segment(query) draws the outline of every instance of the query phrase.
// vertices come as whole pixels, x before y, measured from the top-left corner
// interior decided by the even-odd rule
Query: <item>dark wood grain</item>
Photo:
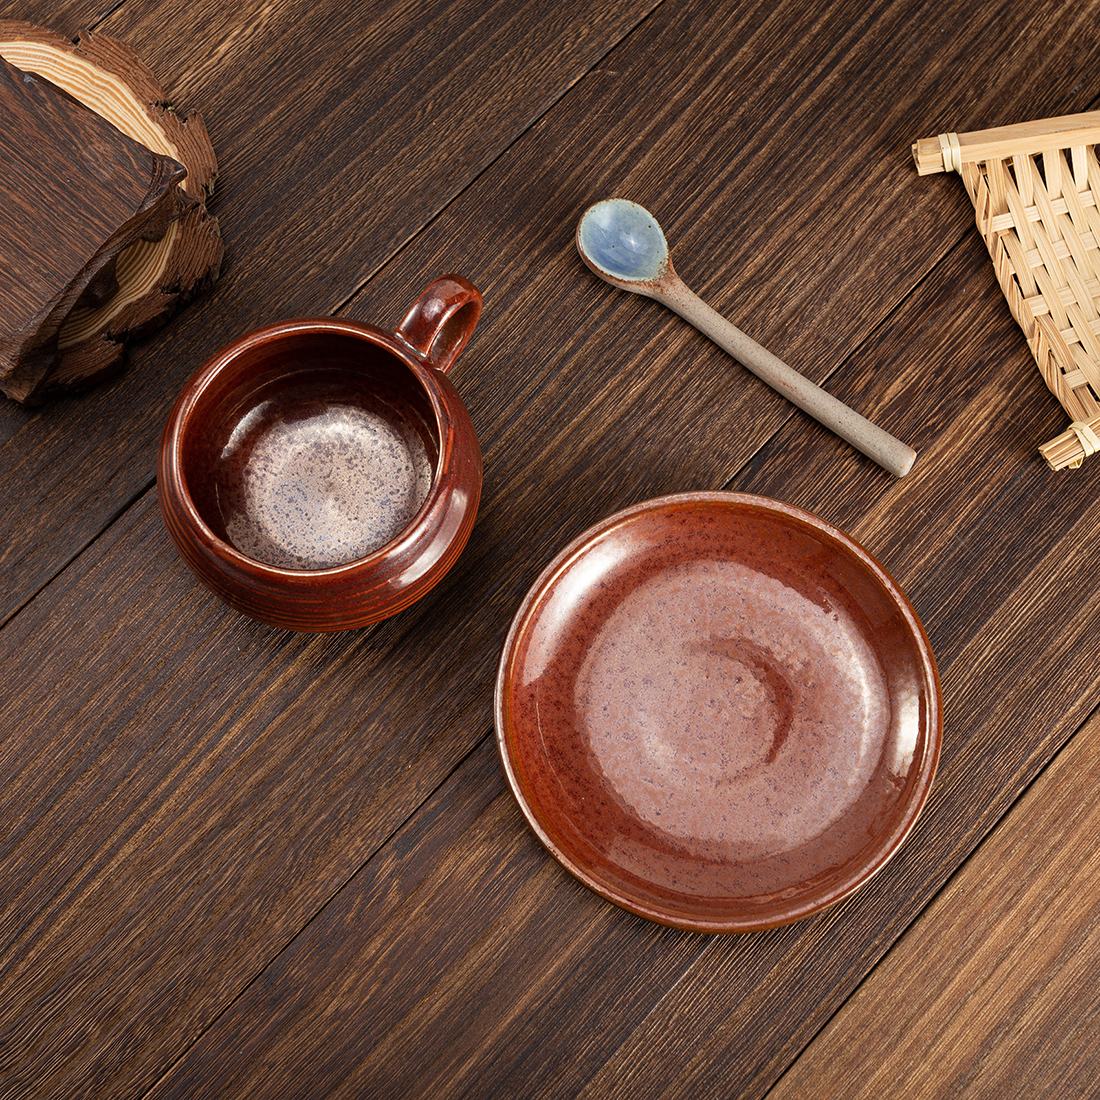
[[[775,1100],[789,1100],[811,1094],[850,1098],[879,1096],[901,1087],[930,1098],[1015,1095],[1023,1082],[1032,1095],[1087,1096],[1095,1089],[1100,1033],[1094,977],[1100,958],[1100,939],[1095,902],[1100,806],[1094,796],[1100,775],[1099,722],[1095,715],[1014,807],[999,829],[951,881],[921,922],[908,933],[770,1094]],[[1021,865],[1032,868],[1030,875],[1019,875]]]
[[[429,132],[437,99],[417,63],[453,90],[470,74],[458,52],[442,62],[409,13],[394,16],[418,45],[399,60],[381,8],[360,25],[386,76],[374,101],[391,144],[356,168],[396,164],[392,189],[348,231],[337,218],[373,191],[296,132],[313,110],[342,154],[374,131],[338,118],[337,75],[364,62],[359,43],[323,63],[317,96],[288,117],[291,88],[247,113],[261,139],[231,114],[202,58],[222,54],[260,73],[259,44],[300,10],[188,11],[153,34],[153,11],[129,0],[117,17],[177,79],[231,162],[258,164],[281,125],[291,137],[262,196],[218,208],[239,264],[215,294],[138,352],[150,367],[116,411],[120,386],[12,426],[9,440],[34,439],[33,458],[4,477],[47,471],[49,445],[66,456],[45,494],[17,496],[2,529],[44,562],[13,581],[0,651],[6,689],[0,700],[0,1055],[12,1095],[762,1096],[982,840],[1100,701],[1094,638],[1098,468],[1052,475],[1034,452],[1061,420],[997,291],[958,181],[915,177],[907,146],[925,133],[1085,108],[1100,96],[1088,13],[1049,6],[882,3],[662,5],[651,14],[596,12],[596,30],[571,24],[588,60],[552,74],[537,6],[498,16],[527,44],[515,55],[496,40],[477,85],[493,95],[477,137],[446,136],[403,161],[398,135]],[[492,681],[505,628],[528,584],[564,541],[615,508],[666,491],[725,486],[766,493],[813,510],[857,536],[909,590],[939,656],[948,716],[941,773],[926,814],[896,859],[863,891],[818,919],[753,937],[701,937],[659,927],[614,909],[579,886],[540,849],[505,789],[491,736]],[[155,447],[157,413],[195,353],[277,307],[309,304],[391,324],[429,277],[457,267],[485,291],[484,319],[453,377],[479,429],[487,463],[482,511],[464,556],[438,589],[401,616],[360,632],[318,639],[271,630],[234,615],[196,584],[171,551],[141,466]],[[573,251],[572,230],[586,203],[617,190],[660,214],[686,280],[747,330],[921,451],[914,473],[896,482],[784,403],[656,303],[619,294],[586,273]],[[320,181],[336,271],[297,283],[275,254],[299,210],[285,190],[296,180]],[[465,166],[434,191],[439,148],[456,151]],[[355,256],[342,233],[363,233],[369,254]],[[958,79],[981,68],[989,84]]]
[[[0,7],[0,18],[20,19],[39,25],[49,27],[73,39],[84,29],[95,29],[112,10],[119,6],[111,0],[91,0],[64,0],[56,4],[48,0],[7,0]]]

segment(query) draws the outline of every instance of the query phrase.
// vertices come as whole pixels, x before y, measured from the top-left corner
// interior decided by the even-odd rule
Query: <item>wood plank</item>
[[[1100,804],[1094,795],[1100,782],[1100,720],[1094,716],[1020,799],[1004,822],[964,865],[921,919],[913,926],[768,1095],[777,1100],[816,1094],[840,1098],[871,1097],[908,1089],[932,1100],[949,1097],[1001,1097],[1013,1095],[1085,1096],[1094,1092],[1100,1043],[1095,977],[1100,967],[1100,925],[1094,900],[1100,859],[1095,840],[1100,833]]]
[[[704,1091],[708,1059],[725,1081],[759,1092],[779,1073],[1082,718],[1098,690],[1088,623],[1094,596],[1074,583],[1094,566],[1096,473],[1056,481],[1033,456],[1029,433],[1049,407],[990,285],[982,250],[962,247],[900,314],[891,312],[969,222],[965,197],[949,188],[915,194],[888,150],[905,160],[915,109],[896,105],[913,72],[878,65],[885,43],[912,32],[918,66],[936,55],[910,27],[908,7],[843,5],[812,13],[793,4],[697,11],[660,11],[363,289],[348,312],[383,319],[442,267],[460,266],[487,290],[486,320],[454,375],[484,438],[488,472],[483,514],[459,566],[433,595],[397,619],[345,638],[298,638],[247,623],[200,590],[174,558],[147,493],[0,633],[13,690],[0,699],[0,809],[16,826],[0,853],[0,881],[11,884],[0,928],[2,978],[19,996],[0,1005],[0,1028],[20,1054],[19,1083],[46,1093],[82,1085],[121,1095],[140,1093],[192,1046],[163,1089],[179,1088],[212,1052],[248,1051],[222,1069],[237,1091],[318,1059],[318,1079],[433,1081],[442,1087],[580,1088],[626,1095],[646,1067],[649,1087]],[[619,504],[674,489],[721,486],[733,480],[839,518],[857,516],[859,534],[912,591],[942,653],[952,724],[944,775],[921,832],[869,891],[810,924],[753,938],[708,940],[657,928],[603,905],[543,856],[502,789],[487,738],[495,659],[510,615],[535,572],[566,537]],[[760,322],[754,334],[800,353],[819,378],[848,358],[830,385],[896,429],[912,428],[925,455],[911,479],[894,483],[760,389],[675,319],[584,276],[572,251],[571,231],[585,200],[614,185],[657,207],[673,176],[697,180],[707,199],[676,199],[670,224],[717,304]],[[802,199],[771,212],[772,184],[803,160],[814,122],[843,100],[860,72],[875,123],[827,149]],[[682,37],[707,63],[660,112],[637,89],[671,86]],[[1015,10],[961,42],[995,51],[1029,26]],[[862,191],[866,165],[908,212],[826,200]],[[1052,663],[1003,690],[1023,636],[1050,650]],[[993,547],[1009,574],[985,600],[970,579]],[[730,210],[760,207],[756,240],[730,246]],[[1083,51],[1074,16],[1050,9],[1044,31]],[[818,267],[823,242],[859,232],[859,247]],[[1017,560],[1002,534],[1044,520]],[[245,1034],[251,1021],[276,1053],[266,1067]],[[284,1014],[263,1020],[257,1007],[269,986]],[[389,848],[381,848],[443,782],[447,784]],[[757,153],[742,170],[720,171],[747,145]],[[793,26],[798,48],[786,58],[778,32]],[[958,22],[958,10],[935,8],[933,27]],[[117,442],[120,467],[145,443]],[[834,51],[828,29],[855,27]],[[565,148],[585,154],[558,169]]]
[[[111,5],[87,0],[61,0],[57,4],[46,0],[6,0],[0,7],[0,18],[13,18],[27,21],[58,31],[73,39],[83,29],[94,29],[109,12]]]
[[[394,7],[303,2],[193,5],[129,0],[99,29],[135,47],[172,97],[203,114],[222,171],[211,211],[218,216],[227,247],[223,273],[213,293],[193,303],[165,329],[133,351],[127,375],[78,399],[63,400],[36,414],[0,402],[0,623],[25,603],[149,485],[162,426],[177,391],[204,358],[251,327],[284,317],[332,312],[635,25],[658,0],[618,0],[595,7],[587,0],[545,6],[535,0]]]

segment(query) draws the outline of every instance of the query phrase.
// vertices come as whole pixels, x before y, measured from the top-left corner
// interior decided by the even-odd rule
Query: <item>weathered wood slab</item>
[[[20,400],[33,400],[58,361],[60,329],[75,308],[97,309],[117,292],[116,266],[122,252],[139,241],[160,241],[188,204],[176,186],[185,173],[183,167],[167,156],[151,152],[49,84],[20,71],[0,57],[0,108],[5,122],[0,131],[0,177],[4,191],[0,207],[0,390]]]
[[[71,390],[82,389],[115,373],[123,364],[127,342],[160,327],[181,306],[214,283],[220,271],[223,249],[218,222],[207,210],[217,174],[217,162],[201,116],[181,111],[170,100],[132,47],[106,36],[84,32],[73,42],[57,32],[18,20],[0,20],[0,58],[57,86],[135,141],[182,164],[186,173],[180,187],[192,200],[158,240],[138,240],[119,254],[114,270],[117,287],[106,300],[80,305],[66,317],[57,335],[57,361],[30,393],[8,392],[21,400],[37,400]]]

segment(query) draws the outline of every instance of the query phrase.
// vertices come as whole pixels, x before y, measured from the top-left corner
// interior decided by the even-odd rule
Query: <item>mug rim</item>
[[[448,404],[434,374],[446,379],[446,375],[432,366],[427,357],[394,334],[369,323],[330,317],[299,317],[268,323],[235,339],[210,356],[187,380],[168,417],[162,448],[169,460],[167,467],[190,522],[195,525],[207,547],[233,567],[284,582],[314,584],[325,577],[336,579],[362,572],[405,552],[414,544],[429,523],[429,515],[444,499],[443,471],[454,449],[454,427],[448,423]],[[298,334],[317,335],[345,335],[380,347],[400,360],[413,374],[431,405],[440,446],[427,496],[408,524],[395,536],[365,555],[338,564],[317,569],[295,569],[266,563],[244,553],[214,531],[198,509],[183,471],[182,450],[191,417],[207,389],[228,371],[244,352],[260,343],[278,340]]]

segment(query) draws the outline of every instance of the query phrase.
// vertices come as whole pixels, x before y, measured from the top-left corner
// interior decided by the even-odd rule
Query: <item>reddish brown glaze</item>
[[[327,631],[360,627],[397,613],[428,592],[453,565],[473,529],[483,476],[480,449],[466,408],[446,375],[477,324],[481,294],[461,276],[449,275],[426,288],[395,333],[351,321],[329,318],[286,321],[248,334],[214,356],[191,379],[170,413],[158,461],[159,500],[165,524],[183,559],[206,585],[233,607],[262,622],[298,630]]]
[[[516,616],[504,650],[497,687],[497,739],[511,786],[531,825],[552,854],[592,889],[642,916],[698,931],[745,931],[779,925],[811,914],[847,895],[885,863],[914,824],[934,775],[941,735],[940,694],[933,656],[916,614],[899,588],[860,546],[816,517],[764,498],[726,493],[694,493],[648,501],[603,522],[564,550],[539,578]]]

